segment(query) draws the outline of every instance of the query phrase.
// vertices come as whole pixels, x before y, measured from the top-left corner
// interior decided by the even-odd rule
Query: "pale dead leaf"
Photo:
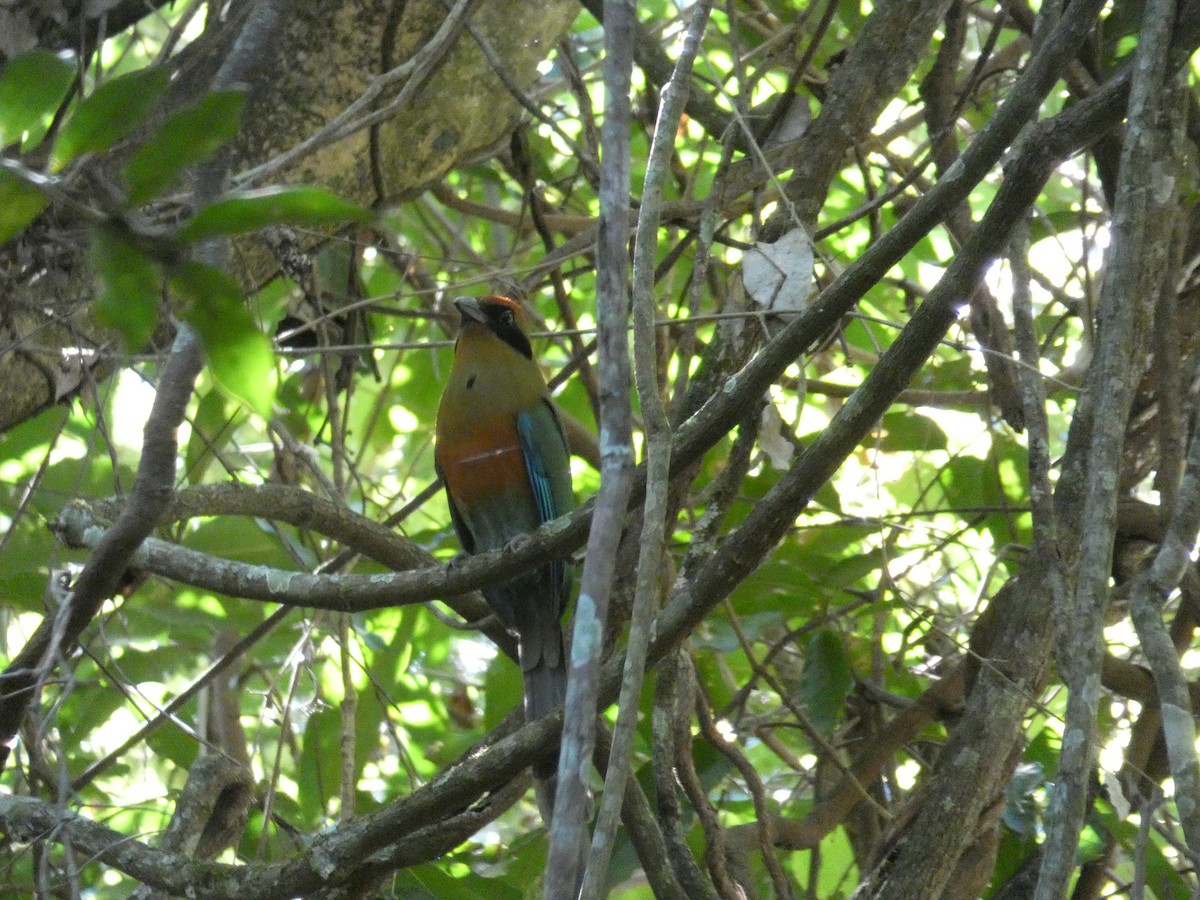
[[[811,112],[807,98],[798,94],[791,97],[784,115],[773,129],[764,143],[764,149],[768,149],[793,142],[805,134],[812,118]]]
[[[814,253],[811,240],[802,228],[794,228],[772,244],[760,242],[744,254],[742,267],[743,283],[747,293],[762,309],[776,312],[802,312],[813,286]]]
[[[782,472],[789,467],[795,448],[785,435],[786,425],[774,403],[768,403],[762,411],[758,444],[770,461],[773,468]]]

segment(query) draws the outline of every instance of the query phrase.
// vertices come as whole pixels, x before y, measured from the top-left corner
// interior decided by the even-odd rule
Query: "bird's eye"
[[[504,325],[510,326],[515,324],[515,318],[513,312],[509,309],[503,309],[501,315],[501,319]]]

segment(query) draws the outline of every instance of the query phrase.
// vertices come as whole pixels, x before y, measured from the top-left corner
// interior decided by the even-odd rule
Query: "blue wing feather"
[[[551,408],[546,403],[534,413],[522,413],[517,416],[517,430],[521,443],[526,469],[538,514],[540,525],[568,512],[569,507],[558,494],[550,466],[562,467],[564,461],[569,466],[569,459],[560,428]],[[548,424],[554,429],[551,439],[555,444],[552,451],[546,445],[545,438],[539,434],[539,427],[544,429]],[[548,452],[557,451],[557,459],[551,460],[546,458]]]
[[[518,432],[521,440],[525,464],[538,515],[539,525],[557,517],[549,476],[543,459],[535,443],[532,433],[534,426],[530,417],[523,414],[518,417]]]
[[[537,408],[517,415],[517,431],[522,447],[527,474],[540,525],[565,514],[573,508],[569,453],[561,426],[550,402],[544,401]],[[550,565],[559,612],[565,609],[569,593],[568,563],[563,560],[555,560]]]

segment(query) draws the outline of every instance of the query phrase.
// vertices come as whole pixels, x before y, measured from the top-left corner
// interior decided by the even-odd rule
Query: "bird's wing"
[[[564,432],[548,398],[531,410],[517,414],[517,430],[522,446],[530,486],[534,497],[540,524],[568,513],[574,506],[570,468],[570,458]],[[570,589],[570,577],[567,560],[558,559],[549,564],[553,582],[553,591],[557,604],[556,614],[561,615],[568,604]]]
[[[517,429],[521,444],[530,485],[534,495],[540,523],[544,523],[565,514],[574,506],[571,486],[569,453],[561,425],[549,401],[545,400],[530,410],[519,413],[517,417]]]
[[[459,511],[442,468],[435,455],[435,471],[446,490],[448,506],[455,531],[465,552],[472,555],[475,551],[475,542],[473,533],[465,520]]]

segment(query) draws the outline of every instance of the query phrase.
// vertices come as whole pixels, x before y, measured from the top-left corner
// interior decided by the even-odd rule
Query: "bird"
[[[523,308],[510,298],[492,295],[479,298],[462,297],[453,301],[462,316],[450,372],[438,409],[435,431],[435,468],[445,487],[452,523],[465,552],[471,555],[503,548],[513,540],[570,511],[574,506],[568,443],[540,367],[534,359]],[[570,595],[572,575],[568,560],[558,559],[481,590],[498,620],[516,637],[524,685],[524,713],[528,723],[550,715],[565,699],[567,672],[562,621]],[[538,800],[545,818],[553,804],[554,762],[543,762],[534,766],[535,783],[541,783]]]

